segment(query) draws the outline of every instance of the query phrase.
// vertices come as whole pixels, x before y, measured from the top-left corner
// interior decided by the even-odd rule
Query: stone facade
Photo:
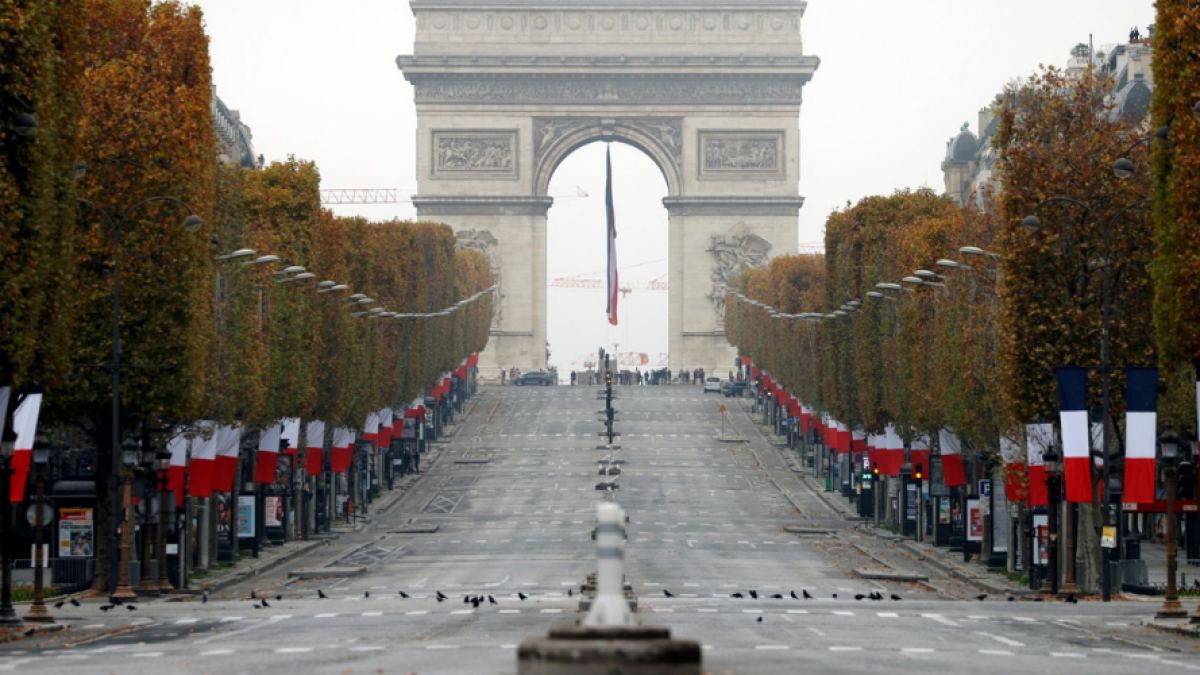
[[[669,350],[673,369],[703,367],[714,373],[728,370],[734,355],[722,332],[723,284],[745,268],[766,264],[772,256],[796,252],[800,169],[799,115],[803,87],[815,73],[820,60],[803,54],[800,27],[806,4],[801,0],[660,0],[652,5],[631,0],[412,0],[417,29],[413,54],[399,57],[396,62],[414,88],[418,118],[418,195],[413,198],[420,218],[452,223],[462,246],[483,250],[499,274],[500,294],[490,344],[480,361],[486,375],[500,364],[527,369],[545,366],[546,318],[546,217],[553,200],[546,196],[552,173],[571,152],[593,141],[618,141],[637,147],[657,163],[668,185],[670,283]]]

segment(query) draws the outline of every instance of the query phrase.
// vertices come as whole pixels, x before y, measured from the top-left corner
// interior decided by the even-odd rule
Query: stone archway
[[[488,376],[499,366],[545,367],[546,315],[546,213],[554,201],[546,195],[553,170],[573,151],[593,141],[619,141],[639,148],[660,166],[668,186],[670,296],[669,347],[672,366],[722,372],[733,363],[723,330],[724,283],[744,270],[796,250],[799,197],[799,114],[802,90],[820,64],[818,58],[803,54],[800,30],[804,0],[672,0],[667,8],[648,8],[633,0],[508,0],[499,7],[478,0],[411,0],[417,26],[414,53],[396,61],[414,87],[418,119],[418,194],[413,198],[420,218],[452,223],[462,246],[482,249],[498,274],[500,292],[491,341],[480,362]]]

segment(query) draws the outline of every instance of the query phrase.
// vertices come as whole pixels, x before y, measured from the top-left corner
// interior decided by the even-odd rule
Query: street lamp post
[[[0,626],[18,626],[22,623],[15,613],[12,604],[11,544],[10,481],[13,472],[11,462],[15,447],[16,435],[10,419],[4,426],[3,439],[0,443],[0,528],[0,592]],[[0,410],[0,415],[7,415],[7,410]]]
[[[1102,526],[1111,526],[1110,459],[1108,455],[1108,429],[1111,406],[1110,365],[1110,326],[1112,297],[1112,268],[1113,264],[1112,231],[1114,226],[1125,213],[1133,208],[1153,204],[1153,199],[1142,199],[1124,206],[1106,221],[1099,221],[1102,228],[1102,243],[1104,251],[1101,345],[1102,399],[1101,420],[1101,450],[1103,457],[1101,485]],[[1093,207],[1078,200],[1067,197],[1055,197],[1041,201],[1035,206],[1032,213],[1023,220],[1022,224],[1031,234],[1043,227],[1036,214],[1041,207],[1051,203],[1064,203],[1083,208],[1089,218],[1096,218]],[[1110,565],[1110,554],[1102,549],[1102,599],[1106,602],[1111,600],[1112,583]],[[1068,545],[1070,549],[1067,586],[1074,588],[1074,546],[1068,535]],[[1068,515],[1067,527],[1071,529],[1071,519]]]
[[[119,527],[120,496],[118,487],[121,483],[122,476],[120,464],[117,460],[118,450],[121,446],[120,401],[120,378],[122,366],[121,355],[122,351],[120,322],[121,256],[121,235],[125,225],[133,214],[146,205],[158,202],[167,202],[183,207],[189,214],[182,223],[189,232],[197,232],[204,223],[183,200],[167,196],[155,196],[138,202],[125,211],[120,220],[116,221],[106,210],[89,200],[79,199],[79,203],[92,209],[104,217],[111,229],[114,243],[112,348],[111,375],[111,430],[110,449],[112,464],[112,485],[110,489],[111,530],[109,565],[109,587],[114,598],[122,599],[120,583],[114,580],[113,568],[122,567],[122,559],[127,563],[123,572],[126,581],[125,586],[129,596],[133,596],[132,590],[128,589],[127,557],[117,558],[117,531]],[[127,556],[128,550],[127,535],[122,533],[120,547],[123,555]],[[128,503],[129,485],[125,491]]]
[[[44,599],[44,575],[45,555],[43,551],[44,541],[44,488],[49,451],[45,444],[37,443],[32,450],[35,476],[36,493],[34,507],[35,513],[34,517],[35,543],[33,559],[34,594],[31,606],[24,618],[25,622],[46,623],[53,623],[54,619],[47,610]]]
[[[131,447],[123,447],[121,451],[121,461],[119,465],[124,467],[122,478],[122,497],[123,516],[120,529],[120,552],[116,589],[111,595],[112,599],[124,602],[136,600],[137,596],[131,587],[129,571],[130,563],[130,549],[133,519],[132,512],[132,468],[136,461],[136,451]]]
[[[1156,614],[1156,618],[1165,619],[1186,618],[1187,614],[1179,602],[1177,584],[1177,556],[1175,504],[1177,485],[1177,462],[1179,439],[1170,428],[1165,429],[1159,440],[1164,467],[1163,471],[1166,482],[1166,545],[1167,581],[1166,596],[1162,605]]]
[[[144,494],[141,501],[144,512],[141,529],[142,543],[140,562],[140,581],[136,593],[145,596],[156,596],[160,594],[157,578],[151,576],[150,563],[153,557],[152,552],[157,548],[152,546],[151,527],[152,521],[157,528],[157,520],[153,511],[154,501],[150,497],[150,493],[155,490],[155,473],[157,466],[156,452],[145,448],[141,454],[141,460],[138,467],[143,475]],[[153,538],[159,538],[162,534],[156,531]],[[161,511],[161,494],[158,495],[159,507]]]

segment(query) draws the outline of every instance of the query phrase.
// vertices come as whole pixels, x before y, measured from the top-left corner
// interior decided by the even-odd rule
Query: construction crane
[[[320,196],[322,205],[356,205],[413,203],[411,198],[400,198],[400,190],[393,188],[353,188],[349,189],[320,189]],[[560,190],[556,190],[549,195],[555,199],[565,201],[589,198],[588,192],[580,186],[573,186]],[[415,192],[415,188],[404,192]]]

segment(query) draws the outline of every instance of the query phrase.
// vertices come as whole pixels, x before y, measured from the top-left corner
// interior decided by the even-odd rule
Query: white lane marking
[[[406,615],[412,616],[425,615],[429,613],[428,611],[424,610],[418,610],[416,611],[412,611],[406,612]]]
[[[938,614],[922,614],[923,617],[928,618],[948,626],[955,627],[960,627],[960,624],[944,617]]]
[[[808,630],[821,637],[825,637],[825,633],[818,629],[813,627],[807,627]]]
[[[386,647],[378,646],[360,646],[350,648],[350,651],[384,651]]]
[[[476,611],[472,609],[461,609],[459,610],[455,610],[450,613],[452,614],[471,614]]]
[[[429,650],[442,649],[459,649],[461,645],[429,645],[425,648]]]
[[[808,614],[808,610],[790,609],[788,611],[787,609],[787,614]]]
[[[1040,623],[1036,619],[1028,617],[1013,617],[1014,620],[1017,621],[1029,623]]]
[[[520,610],[512,609],[503,609],[498,611],[501,614],[520,614]]]
[[[133,657],[151,658],[162,657],[164,652],[140,652],[131,654],[129,655]]]
[[[193,624],[198,623],[199,619],[191,618],[183,618],[185,619],[180,619],[174,622],[176,625],[180,625]]]
[[[834,611],[831,613],[835,615],[846,616],[853,616],[856,614],[850,611]]]
[[[744,609],[742,610],[744,614],[763,614],[763,610],[753,609]]]
[[[549,614],[558,614],[562,613],[563,609],[542,609],[540,613]]]
[[[829,651],[839,652],[856,651],[861,651],[864,649],[862,647],[840,646],[829,646]]]
[[[715,613],[719,611],[717,609],[709,608],[701,608],[697,610],[697,611],[701,613]]]
[[[338,613],[323,613],[314,615],[314,618],[334,618],[338,616]]]
[[[209,656],[226,655],[235,653],[234,650],[228,649],[223,649],[219,650],[214,650],[202,652],[198,655],[203,656]]]
[[[757,645],[754,649],[761,650],[788,650],[790,646],[784,645]]]
[[[1072,652],[1051,652],[1050,655],[1051,657],[1062,658],[1076,658],[1081,659],[1086,658],[1084,654]]]
[[[363,611],[362,616],[366,617],[371,616],[371,617],[382,616],[384,612],[364,612]]]
[[[983,632],[975,632],[979,635],[990,638],[997,641],[1012,647],[1025,647],[1024,643],[1013,640],[1006,637]]]
[[[293,647],[289,648],[277,648],[274,653],[279,653],[283,654],[288,653],[309,653],[313,651],[313,648],[309,647]]]
[[[899,615],[897,613],[885,612],[880,612],[876,614],[882,618],[899,618]]]
[[[902,648],[901,651],[903,653],[911,653],[916,654],[933,653],[935,650],[932,648]]]
[[[997,656],[1012,656],[1014,652],[1002,650],[981,649],[977,651],[982,655]]]
[[[517,649],[519,645],[513,644],[504,644],[499,646],[502,649]]]
[[[225,617],[220,620],[222,622],[233,622],[238,621],[243,619],[243,617],[237,616],[232,616],[230,617]]]

